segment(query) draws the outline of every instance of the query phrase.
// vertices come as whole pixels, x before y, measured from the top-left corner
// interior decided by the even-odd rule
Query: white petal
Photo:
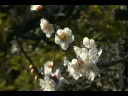
[[[95,56],[91,56],[90,59],[91,62],[92,60],[93,64],[96,64],[98,62],[98,58],[95,54]]]
[[[96,45],[94,40],[92,39],[90,39],[90,47],[92,48],[96,48]]]
[[[90,78],[88,78],[92,81],[93,81],[95,77],[95,73],[91,71],[90,74]]]
[[[98,52],[98,58],[100,56],[102,52],[102,48],[100,48]]]
[[[77,57],[81,55],[80,54],[84,53],[83,52],[83,49],[79,47],[75,46],[73,46],[73,48],[77,56]]]
[[[59,37],[56,35],[55,36],[55,43],[59,45],[60,45],[61,41]]]
[[[88,49],[86,48],[82,48],[82,50],[84,53],[88,53]]]
[[[40,26],[42,26],[47,23],[49,23],[48,20],[47,20],[43,18],[40,20]]]
[[[68,42],[71,43],[74,41],[74,35],[70,35],[68,38]]]
[[[97,55],[97,49],[95,48],[91,48],[93,49],[89,49],[89,56],[92,56]]]
[[[83,39],[83,43],[84,47],[89,48],[90,48],[90,42],[88,37],[86,37]]]
[[[71,63],[74,64],[76,64],[78,60],[76,59],[72,59]]]
[[[69,48],[69,43],[60,43],[60,45],[63,50],[67,50],[68,46]]]
[[[62,29],[58,29],[56,33],[58,34],[56,35],[61,35],[62,31]]]
[[[51,36],[51,34],[46,34],[46,37],[50,38]]]
[[[49,64],[53,66],[53,61],[47,61],[44,65],[44,74],[47,75],[51,74],[52,70],[52,68],[48,68],[48,66]]]
[[[80,54],[79,57],[84,61],[87,59],[88,55],[88,53],[84,53],[84,52]]]
[[[63,32],[64,32],[69,35],[73,34],[72,33],[72,29],[71,31],[67,26],[66,28],[64,28]]]
[[[36,5],[31,5],[31,10],[33,11],[37,10],[38,6]]]
[[[75,80],[77,80],[81,77],[80,73],[74,70],[73,74],[72,75]]]

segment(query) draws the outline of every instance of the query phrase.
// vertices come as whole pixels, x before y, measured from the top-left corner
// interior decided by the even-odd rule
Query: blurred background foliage
[[[118,51],[115,51],[117,47],[116,43],[118,42],[120,37],[121,37],[125,27],[124,28],[125,21],[118,21],[114,20],[113,10],[122,6],[123,5],[44,5],[43,10],[39,12],[32,12],[29,5],[1,5],[0,8],[0,89],[1,91],[5,90],[14,91],[14,90],[19,91],[24,91],[35,90],[39,88],[39,82],[34,80],[34,76],[30,73],[29,66],[29,62],[21,52],[17,43],[14,39],[14,37],[18,38],[22,43],[25,50],[31,57],[31,58],[38,68],[42,67],[44,63],[48,60],[53,60],[55,64],[60,66],[63,62],[63,57],[66,56],[70,60],[75,57],[75,55],[72,47],[73,45],[82,46],[83,37],[87,37],[95,39],[98,46],[103,47],[103,53],[101,57],[101,61],[109,60],[114,58],[114,56],[118,58]],[[46,38],[45,34],[41,31],[40,26],[40,18],[46,18],[50,23],[55,24],[55,31],[59,28],[64,29],[62,28],[68,27],[71,29],[75,37],[75,42],[69,46],[71,47],[67,51],[63,51],[59,46],[54,43],[54,34],[51,39]],[[96,79],[92,85],[92,83],[88,83],[90,87],[86,88],[88,80],[84,81],[85,85],[80,86],[84,86],[85,90],[119,90],[119,75],[118,78],[111,81],[109,79],[113,78],[118,71],[114,71],[118,67],[114,67],[102,69],[101,78]],[[65,90],[77,90],[78,88],[74,89],[65,87]],[[74,87],[75,85],[69,85]],[[116,84],[112,82],[118,83]],[[77,85],[76,83],[76,87],[78,87]]]

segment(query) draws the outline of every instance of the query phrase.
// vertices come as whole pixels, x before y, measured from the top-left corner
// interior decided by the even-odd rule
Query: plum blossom
[[[43,6],[41,5],[31,5],[31,11],[38,11],[42,10]]]
[[[44,65],[44,74],[47,75],[51,75],[53,66],[53,61],[47,61]]]
[[[43,91],[56,91],[61,89],[59,88],[61,88],[63,83],[64,83],[65,80],[64,77],[62,77],[59,69],[55,69],[57,70],[53,73],[52,71],[53,65],[53,61],[47,61],[44,65],[44,72],[41,73],[45,76],[44,77],[43,79],[39,79],[40,83],[39,83],[41,87],[42,90],[43,88]]]
[[[40,83],[39,83],[41,87],[42,90],[43,88],[43,91],[55,91],[55,88],[56,84],[54,80],[52,79],[50,79],[50,77],[45,76],[44,79],[39,79],[40,81]]]
[[[62,30],[63,29],[58,29],[55,36],[55,43],[59,45],[60,45],[63,50],[68,50],[66,49],[70,46],[68,45],[74,41],[74,35],[72,35],[72,30],[67,27],[65,28]]]
[[[98,59],[102,52],[102,50],[101,48],[98,52],[98,48],[97,50],[95,42],[93,39],[90,39],[86,37],[83,39],[83,43],[84,47],[82,48],[75,46],[73,47],[76,54],[77,59],[73,59],[71,62],[67,64],[68,67],[68,71],[70,75],[71,75],[77,80],[79,77],[84,76],[90,80],[93,81],[95,77],[95,76],[100,76],[99,73],[100,75],[100,71],[99,69],[96,65],[98,61]]]
[[[92,48],[96,48],[96,45],[94,40],[92,39],[87,38],[89,37],[84,37],[83,42],[84,47],[89,48],[87,49]]]
[[[68,71],[70,76],[73,76],[74,79],[77,80],[82,76],[79,71],[80,70],[79,66],[80,68],[79,64],[76,64],[77,60],[78,59],[73,59],[70,63],[68,60],[64,60],[64,65],[68,67],[67,70]]]
[[[46,37],[50,38],[52,34],[53,32],[54,34],[54,29],[53,24],[50,24],[49,21],[43,18],[40,20],[40,25],[41,29],[46,35]]]

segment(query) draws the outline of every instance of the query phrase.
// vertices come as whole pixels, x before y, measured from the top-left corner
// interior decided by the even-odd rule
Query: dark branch
[[[30,63],[30,65],[32,65],[35,71],[39,76],[40,78],[41,75],[42,74],[38,72],[38,70],[35,65],[31,59],[25,51],[22,46],[20,42],[16,37],[15,39],[17,42],[19,46],[22,53],[23,53]]]
[[[114,60],[103,63],[99,62],[98,64],[97,62],[97,65],[99,68],[112,66],[124,61],[128,60],[128,55],[124,56],[123,58],[121,58]]]

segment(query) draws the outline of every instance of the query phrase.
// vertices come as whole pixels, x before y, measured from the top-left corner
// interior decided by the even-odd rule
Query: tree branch
[[[99,62],[98,64],[97,62],[97,65],[99,68],[112,66],[124,61],[128,60],[128,55],[125,56],[121,58],[116,59],[114,60],[103,63]]]
[[[38,70],[35,65],[31,59],[25,51],[22,46],[20,41],[16,38],[15,39],[17,42],[19,46],[21,51],[28,60],[30,63],[30,65],[32,65],[36,73],[36,75],[37,73],[40,78],[42,76],[42,74],[38,72]]]

